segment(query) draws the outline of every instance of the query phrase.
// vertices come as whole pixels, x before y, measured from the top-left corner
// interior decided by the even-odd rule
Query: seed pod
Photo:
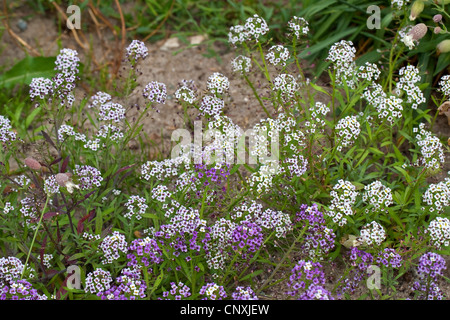
[[[433,16],[433,21],[436,23],[438,23],[442,21],[442,15],[440,14],[435,14],[437,15]]]
[[[34,170],[38,170],[41,169],[41,166],[39,162],[33,158],[31,157],[27,157],[24,161],[25,165]]]

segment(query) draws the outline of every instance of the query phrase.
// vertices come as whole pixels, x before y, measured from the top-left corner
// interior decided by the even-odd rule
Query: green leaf
[[[42,77],[47,78],[51,78],[55,75],[56,71],[54,70],[56,57],[32,57],[28,56],[23,59],[16,64],[9,70],[0,76],[0,87],[11,88],[18,84],[25,84],[29,85],[33,78]]]

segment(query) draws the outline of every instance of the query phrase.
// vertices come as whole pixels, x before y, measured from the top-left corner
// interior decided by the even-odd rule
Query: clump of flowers
[[[323,213],[318,210],[317,203],[310,206],[304,204],[300,206],[300,211],[296,214],[295,221],[301,229],[308,227],[305,231],[302,246],[302,251],[305,252],[309,259],[322,260],[335,246],[334,242],[336,236],[332,229],[328,228]]]
[[[148,50],[144,43],[145,42],[143,42],[139,40],[133,40],[130,44],[126,49],[126,57],[130,63],[133,68],[137,63],[139,59],[143,59],[144,60],[148,55]]]
[[[228,78],[222,74],[217,72],[216,72],[209,76],[209,77],[207,81],[207,89],[213,94],[218,97],[219,97],[228,92],[230,84]]]
[[[54,91],[53,86],[54,85],[51,79],[40,77],[36,78],[33,78],[30,84],[30,89],[29,94],[32,101],[36,99],[36,97],[37,97],[42,100],[46,98],[46,97],[50,97],[52,96]]]
[[[330,193],[331,198],[332,196],[331,204],[329,210],[326,214],[332,218],[333,222],[337,223],[340,226],[344,226],[347,222],[346,216],[350,216],[354,214],[354,211],[352,207],[355,204],[358,193],[357,194],[356,188],[351,182],[340,179],[333,189]]]
[[[395,250],[391,248],[386,248],[382,251],[378,251],[376,258],[376,263],[387,268],[400,268],[402,263],[402,259],[400,255]]]
[[[77,177],[80,184],[80,189],[83,190],[87,190],[92,189],[95,187],[100,187],[102,180],[103,182],[103,177],[101,176],[101,172],[96,168],[91,166],[85,165],[75,165],[75,168],[74,173]]]
[[[235,72],[242,74],[246,74],[250,72],[251,66],[251,59],[247,57],[242,55],[238,55],[238,56],[234,58],[231,62],[232,71]]]
[[[332,295],[332,293],[320,285],[311,284],[306,290],[306,291],[299,296],[298,300],[334,300],[334,298]]]
[[[202,300],[221,300],[227,298],[227,295],[225,290],[224,287],[213,282],[210,282],[205,285],[200,289],[199,294],[204,297],[200,299]]]
[[[132,195],[129,199],[125,205],[128,211],[125,213],[124,217],[130,219],[134,217],[138,220],[140,220],[148,207],[148,205],[144,202],[146,202],[145,198],[136,195]]]
[[[196,95],[194,91],[188,87],[183,85],[184,86],[182,86],[176,90],[175,94],[175,98],[181,103],[185,102],[191,104],[193,104],[196,100]]]
[[[254,253],[255,253],[259,250],[263,243],[264,237],[261,227],[255,223],[247,221],[243,221],[236,226],[232,232],[230,240],[230,244],[235,254],[239,254],[240,257],[245,260],[252,258]]]
[[[247,286],[249,287],[238,286],[232,294],[232,300],[259,300],[257,296],[251,287]]]
[[[336,83],[341,84],[346,83],[348,87],[353,88],[355,84],[353,78],[356,70],[356,66],[354,61],[356,52],[356,50],[353,45],[352,41],[342,40],[340,42],[336,43],[330,48],[328,56],[326,61],[330,61],[333,65],[336,77]]]
[[[281,97],[283,102],[288,102],[294,98],[294,96],[298,89],[298,84],[295,79],[295,77],[289,74],[281,74],[274,78],[273,83],[273,90],[278,93],[279,93]]]
[[[302,36],[307,35],[309,31],[309,25],[307,21],[303,18],[301,17],[293,16],[289,22],[288,23],[288,29],[290,33],[291,34],[296,37],[299,38]]]
[[[99,246],[99,250],[101,250],[104,255],[102,259],[102,264],[108,264],[120,258],[121,254],[126,254],[128,250],[128,245],[124,235],[117,231],[115,231],[110,235],[106,236],[102,241]]]
[[[200,115],[207,115],[212,116],[217,115],[221,113],[223,108],[224,108],[224,101],[221,99],[215,96],[211,95],[206,95],[202,98],[201,103],[199,108],[200,112]]]
[[[13,141],[16,140],[16,134],[12,129],[10,120],[0,115],[0,140],[4,145]]]
[[[112,121],[117,123],[122,121],[125,117],[125,108],[121,105],[119,103],[115,103],[110,101],[100,105],[98,116],[99,120],[104,121]]]
[[[439,84],[439,91],[441,91],[445,97],[450,97],[450,75],[445,75],[441,77]]]
[[[426,232],[430,237],[431,244],[438,249],[440,249],[443,247],[448,247],[450,244],[450,219],[441,217],[436,217],[433,221],[432,220],[426,230]]]
[[[425,103],[426,101],[425,97],[420,89],[416,84],[422,79],[419,75],[419,70],[413,66],[409,65],[405,67],[402,67],[399,71],[400,78],[396,86],[398,92],[402,92],[406,97],[406,103],[410,104],[412,109],[416,109],[421,103]]]
[[[146,297],[146,293],[147,287],[145,281],[141,279],[137,273],[133,271],[128,269],[122,270],[122,275],[116,278],[116,284],[111,285],[111,287],[103,292],[99,292],[97,295],[101,297],[102,300],[133,300],[142,299]]]
[[[289,278],[288,285],[292,290],[286,293],[292,296],[298,296],[304,291],[308,290],[311,285],[325,285],[325,274],[321,269],[322,267],[321,263],[302,260],[300,260],[291,271],[291,274]]]
[[[287,48],[281,45],[275,45],[271,47],[266,55],[266,58],[272,65],[277,66],[285,67],[286,63],[290,56],[289,51]]]
[[[167,93],[166,84],[155,81],[151,81],[145,87],[143,92],[143,96],[149,100],[149,101],[154,103],[165,104],[165,102],[167,98]]]
[[[158,298],[160,300],[182,300],[183,298],[187,298],[191,295],[190,288],[182,282],[176,283],[171,281],[170,286],[171,284],[171,289],[168,291],[163,292],[162,295],[164,299]]]
[[[317,101],[314,106],[313,106],[309,108],[311,121],[305,121],[306,132],[309,133],[315,133],[317,128],[321,129],[326,125],[324,118],[330,112],[330,108],[325,104],[321,102]]]
[[[33,288],[31,284],[26,280],[22,280],[18,279],[8,282],[0,283],[0,300],[47,300],[47,296],[39,294],[37,290]]]
[[[103,268],[97,268],[86,276],[85,283],[85,287],[84,289],[86,293],[96,294],[96,295],[102,292],[109,290],[113,281],[113,279],[110,272],[102,269]]]
[[[367,276],[367,270],[373,261],[373,256],[370,254],[359,249],[355,247],[352,247],[348,257],[350,264],[351,268],[349,272],[346,276],[342,276],[339,280],[339,285],[337,289],[337,293],[339,297],[346,293],[352,294],[356,289],[361,281]]]
[[[386,233],[384,229],[380,224],[375,221],[371,221],[373,222],[369,223],[362,227],[360,234],[360,237],[363,242],[369,246],[377,245],[378,247],[384,241],[386,237]]]
[[[417,299],[424,300],[444,300],[444,295],[442,291],[439,287],[437,283],[438,277],[443,275],[443,272],[446,268],[446,264],[444,258],[438,254],[433,252],[429,252],[422,255],[419,260],[419,264],[417,268],[418,276],[419,279],[414,283],[412,288],[416,295]]]
[[[372,210],[375,211],[381,211],[386,212],[388,208],[393,202],[392,192],[390,188],[385,186],[379,181],[375,181],[370,184],[365,186],[363,196],[362,194],[363,201],[367,202],[373,207]]]
[[[429,212],[435,212],[439,214],[443,212],[444,209],[450,205],[450,186],[446,182],[442,181],[436,184],[430,184],[427,189],[423,195],[423,200],[429,207]]]
[[[421,153],[421,157],[417,160],[416,164],[424,167],[428,169],[435,170],[439,169],[445,161],[444,151],[443,146],[441,142],[438,137],[434,135],[429,131],[426,130],[424,123],[419,124],[419,130],[416,128],[414,128],[414,132],[418,132],[415,137],[420,148]]]
[[[149,237],[142,239],[137,239],[133,241],[128,249],[127,259],[129,260],[127,264],[130,267],[134,267],[139,268],[144,267],[148,267],[154,264],[160,264],[163,260],[163,252],[159,247],[157,241]]]
[[[252,38],[257,41],[258,41],[260,37],[266,34],[269,30],[268,26],[265,20],[261,17],[256,14],[255,13],[253,17],[248,17],[244,25],[246,35],[247,39],[252,39]]]
[[[358,68],[357,75],[358,78],[363,79],[369,82],[375,81],[378,80],[379,76],[380,76],[381,72],[377,66],[376,64],[368,62],[366,62],[366,63]]]
[[[360,124],[355,116],[347,116],[339,120],[335,128],[337,137],[339,140],[339,144],[337,147],[338,150],[341,151],[343,147],[348,147],[352,145],[358,137],[361,131]]]

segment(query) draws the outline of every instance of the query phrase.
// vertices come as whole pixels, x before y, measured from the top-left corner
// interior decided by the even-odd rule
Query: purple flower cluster
[[[145,293],[147,289],[145,282],[140,277],[138,273],[132,270],[124,269],[122,271],[122,275],[116,278],[116,284],[112,285],[109,289],[98,293],[97,295],[101,297],[102,300],[133,300],[142,299],[146,297]]]
[[[298,300],[334,300],[334,298],[331,293],[330,291],[326,290],[323,286],[312,284],[307,288],[305,292],[300,295]]]
[[[306,290],[312,285],[325,285],[325,273],[321,270],[322,266],[321,263],[302,260],[300,260],[291,271],[291,274],[289,278],[288,285],[292,290],[286,293],[292,296],[296,296],[302,293],[301,291]]]
[[[346,277],[341,277],[339,281],[341,283],[337,290],[338,296],[341,296],[345,293],[354,293],[357,287],[367,274],[367,270],[373,261],[373,256],[370,254],[359,249],[355,247],[352,247],[349,256],[350,264],[352,268],[350,270]]]
[[[190,288],[187,286],[182,282],[179,282],[177,285],[174,281],[170,283],[171,287],[171,290],[163,292],[163,295],[162,293],[164,299],[160,298],[157,299],[161,300],[182,300],[183,298],[187,298],[191,295]]]
[[[442,291],[439,287],[437,283],[438,277],[443,275],[443,272],[446,268],[446,264],[444,258],[438,254],[433,252],[429,252],[422,255],[419,260],[419,264],[417,268],[418,276],[419,279],[414,283],[412,288],[416,295],[418,299],[435,300],[444,300],[444,295]]]
[[[304,204],[300,206],[300,211],[296,215],[295,222],[299,224],[300,228],[307,228],[304,234],[304,240],[302,244],[302,251],[306,253],[307,257],[322,259],[335,247],[335,238],[336,236],[332,229],[328,228],[323,213],[318,210],[317,203],[310,206]]]
[[[247,221],[243,221],[236,226],[232,232],[230,240],[231,247],[235,253],[239,253],[242,259],[246,260],[252,258],[254,253],[258,251],[261,247],[263,243],[264,235],[261,227],[255,223]]]
[[[378,252],[376,259],[377,264],[378,264],[387,268],[400,268],[402,264],[402,260],[401,256],[397,253],[396,253],[394,249],[390,248],[386,248],[382,251]]]
[[[139,268],[143,266],[148,267],[153,264],[160,264],[163,260],[163,254],[157,243],[154,239],[148,237],[143,239],[137,239],[132,242],[128,250],[127,259],[129,259],[127,265],[130,267],[137,267]]]
[[[28,281],[24,280],[13,280],[13,281],[2,283],[0,283],[0,300],[47,300],[47,297],[38,293],[36,289],[32,288],[32,285]]]
[[[232,300],[259,300],[257,296],[251,287],[247,286],[249,287],[238,286],[232,294]]]
[[[53,84],[52,80],[46,78],[40,77],[36,78],[33,78],[30,84],[30,89],[29,94],[32,101],[37,97],[42,100],[49,96],[49,97],[53,95]]]
[[[217,285],[216,283],[212,282],[208,283],[201,288],[199,293],[201,294],[199,295],[205,296],[200,300],[220,300],[224,299],[228,296],[227,295],[223,286]]]

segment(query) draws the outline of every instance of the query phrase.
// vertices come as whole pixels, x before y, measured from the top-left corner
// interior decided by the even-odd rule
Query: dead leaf
[[[450,126],[450,101],[446,101],[438,108],[439,114],[440,115],[446,115],[447,117],[448,123]]]

